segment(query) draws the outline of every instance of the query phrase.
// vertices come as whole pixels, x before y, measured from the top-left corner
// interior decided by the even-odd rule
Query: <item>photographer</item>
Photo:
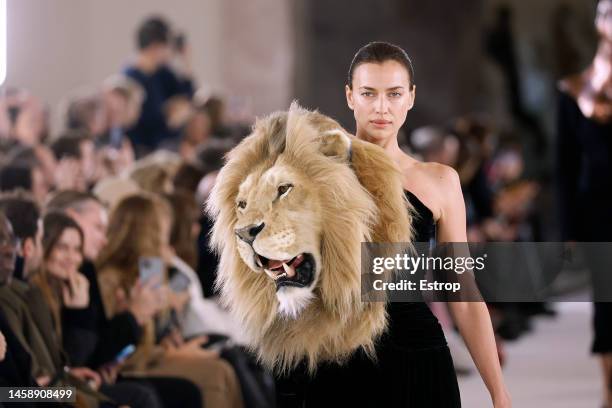
[[[191,105],[190,100],[193,93],[193,85],[191,75],[191,61],[188,49],[185,45],[183,36],[173,37],[169,25],[162,18],[154,17],[143,22],[137,32],[137,40],[138,52],[134,63],[125,69],[124,74],[133,79],[141,85],[146,95],[142,104],[140,116],[135,125],[127,132],[132,142],[137,157],[141,157],[159,147],[170,147],[174,144],[178,144],[178,130],[187,120],[191,112]],[[177,57],[173,62],[173,54]]]

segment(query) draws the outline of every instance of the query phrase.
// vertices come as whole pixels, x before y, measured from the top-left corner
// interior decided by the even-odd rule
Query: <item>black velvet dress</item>
[[[443,408],[461,407],[458,385],[451,356],[440,324],[424,302],[400,303],[387,303],[389,319],[387,332],[377,342],[376,349],[378,360],[374,363],[361,351],[356,351],[348,361],[342,365],[326,363],[319,366],[314,376],[309,376],[302,365],[288,375],[277,379],[278,406],[282,408],[289,407],[329,407],[333,406],[368,407]],[[431,211],[410,193],[405,192],[418,214],[413,222],[416,233],[416,242],[429,242],[435,238],[435,225]]]

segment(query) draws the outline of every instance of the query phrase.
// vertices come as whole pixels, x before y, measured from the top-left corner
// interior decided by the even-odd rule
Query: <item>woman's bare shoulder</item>
[[[450,188],[454,189],[458,187],[460,188],[460,182],[458,174],[456,170],[450,166],[434,162],[420,162],[420,161],[413,164],[414,174],[428,183],[438,191],[446,191]]]
[[[456,205],[456,200],[462,198],[460,182],[458,174],[455,169],[449,166],[434,162],[424,162],[416,161],[404,172],[405,180],[405,188],[417,196],[432,212],[436,221],[440,219],[447,206],[451,205]]]

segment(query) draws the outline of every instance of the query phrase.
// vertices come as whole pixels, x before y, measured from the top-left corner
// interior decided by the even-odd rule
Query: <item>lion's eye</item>
[[[242,200],[240,200],[237,204],[238,208],[242,209],[246,208],[246,201]]]
[[[278,187],[278,197],[280,197],[284,195],[290,191],[293,186],[292,184],[288,183],[287,184],[283,184]]]

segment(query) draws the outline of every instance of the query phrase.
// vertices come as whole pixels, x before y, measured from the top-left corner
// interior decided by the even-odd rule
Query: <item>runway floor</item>
[[[504,369],[504,374],[513,399],[513,408],[599,408],[601,404],[601,382],[599,374],[599,362],[588,352],[592,336],[590,323],[592,311],[590,303],[558,303],[553,306],[558,312],[556,318],[536,318],[533,322],[533,330],[515,342],[506,343],[507,363]],[[491,406],[487,390],[472,364],[472,375],[459,377],[463,408],[478,408]]]

